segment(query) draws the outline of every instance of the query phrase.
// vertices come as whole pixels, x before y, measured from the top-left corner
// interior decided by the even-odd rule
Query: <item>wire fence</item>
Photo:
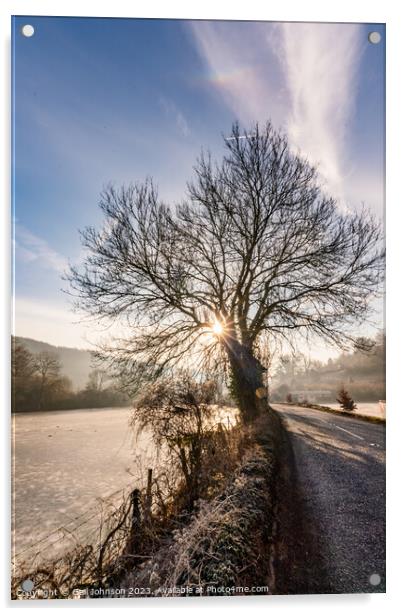
[[[152,492],[154,481],[152,469],[148,469],[146,488],[122,488],[97,501],[98,502],[70,520],[67,524],[59,527],[24,548],[14,555],[12,585],[12,597],[21,599],[21,592],[27,579],[31,581],[40,592],[55,592],[64,597],[69,596],[77,589],[95,585],[104,586],[112,575],[121,575],[127,566],[143,558],[142,549],[146,544],[146,538],[150,533],[152,498]],[[58,544],[59,549],[63,539],[67,539],[70,547],[64,546],[60,556],[49,557],[49,553],[53,545]],[[83,534],[82,529],[93,521],[92,527]]]
[[[160,517],[158,523],[166,517],[166,513],[159,508],[165,501],[165,492],[171,489],[170,482],[175,480],[170,466],[162,467],[158,465],[158,475],[153,475],[153,469],[148,468],[146,481],[133,478],[131,484],[118,489],[104,497],[99,498],[82,512],[14,553],[12,563],[13,568],[12,593],[15,598],[19,598],[18,594],[25,580],[29,579],[35,584],[35,588],[50,589],[58,592],[60,596],[70,596],[75,589],[92,587],[97,583],[101,588],[110,583],[111,578],[121,576],[133,563],[137,565],[148,558],[147,549],[152,547],[157,531],[155,510]],[[211,427],[215,429],[219,426],[226,431],[232,428],[232,418],[226,415]],[[133,490],[133,481],[138,484]],[[54,553],[52,557],[52,548],[57,548]]]
[[[39,550],[35,550],[35,555],[42,553],[52,545],[58,543],[59,538],[53,541],[48,540],[55,535],[65,533],[74,534],[75,532],[100,515],[100,505],[109,501],[115,503],[119,494],[123,495],[127,491],[128,485],[111,493],[104,497],[98,497],[97,501],[78,515],[74,516],[69,520],[32,543],[24,547],[24,548],[13,554],[13,562],[16,563],[21,556],[33,551],[38,546],[43,544],[43,547]],[[70,525],[76,523],[77,521],[81,521],[75,527],[69,528]]]

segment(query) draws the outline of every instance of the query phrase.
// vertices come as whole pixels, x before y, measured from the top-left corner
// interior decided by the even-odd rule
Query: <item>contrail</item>
[[[230,140],[242,139],[255,138],[256,136],[256,134],[251,134],[249,135],[241,135],[237,137],[231,136],[233,137],[225,137],[225,140],[229,141]]]

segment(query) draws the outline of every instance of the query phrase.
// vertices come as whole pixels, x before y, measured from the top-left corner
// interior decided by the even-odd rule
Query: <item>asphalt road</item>
[[[282,593],[365,593],[385,591],[385,425],[295,406],[273,405],[284,420],[291,447],[293,476],[283,480],[280,494],[279,529],[282,546],[286,546],[286,556],[282,558]],[[295,491],[289,487],[296,483]]]

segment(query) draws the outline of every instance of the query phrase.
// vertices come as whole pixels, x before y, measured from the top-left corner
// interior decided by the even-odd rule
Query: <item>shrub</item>
[[[243,432],[240,426],[230,431],[216,418],[217,408],[211,404],[215,396],[215,389],[210,381],[203,383],[196,382],[183,373],[179,378],[168,378],[162,379],[149,386],[136,401],[131,424],[138,430],[147,429],[151,431],[155,445],[163,451],[165,457],[168,461],[170,475],[178,477],[179,498],[175,493],[175,506],[177,510],[184,509],[192,511],[195,501],[202,497],[211,497],[227,475],[234,469]]]

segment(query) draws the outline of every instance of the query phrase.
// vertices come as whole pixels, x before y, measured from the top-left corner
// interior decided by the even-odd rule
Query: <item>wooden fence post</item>
[[[132,509],[131,537],[130,546],[133,553],[137,553],[140,551],[141,541],[141,522],[140,499],[140,489],[134,489],[131,495]]]
[[[144,517],[148,523],[149,523],[151,515],[152,501],[152,478],[153,470],[151,467],[149,470],[148,468],[147,480],[147,484],[145,504],[144,511]]]

